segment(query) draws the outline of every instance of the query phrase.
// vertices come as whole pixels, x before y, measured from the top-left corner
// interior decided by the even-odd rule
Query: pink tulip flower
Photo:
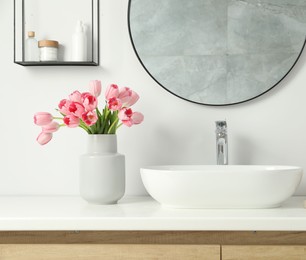
[[[137,112],[133,112],[132,109],[128,108],[124,108],[120,110],[118,114],[118,118],[122,121],[123,124],[129,127],[130,127],[135,124],[139,124],[143,121],[144,117],[141,113]]]
[[[37,141],[40,145],[44,145],[48,143],[52,138],[53,134],[52,136],[52,133],[41,132],[38,136],[36,140],[37,140]]]
[[[98,103],[96,97],[91,94],[87,92],[83,93],[82,94],[82,103],[85,109],[85,110],[89,111],[93,111],[92,110],[96,109]]]
[[[67,115],[63,118],[63,122],[70,128],[74,128],[79,126],[80,120],[79,118],[74,116],[75,115]]]
[[[128,108],[123,108],[119,111],[118,116],[118,118],[123,121],[125,120],[129,120],[131,117],[133,113],[132,109]]]
[[[66,99],[62,99],[64,100],[61,100],[58,106],[60,110],[61,113],[65,115],[66,115],[70,114],[69,109],[69,105],[70,105],[72,101]]]
[[[111,86],[110,84],[106,90],[105,95],[106,100],[108,100],[115,97],[116,99],[119,95],[119,89],[117,85],[115,84],[111,84]]]
[[[138,112],[135,112],[133,113],[131,119],[132,117],[133,124],[138,124],[142,123],[142,122],[144,119],[144,117],[142,113]]]
[[[81,94],[79,91],[75,91],[69,95],[69,97],[70,101],[75,102],[82,103],[82,99]]]
[[[34,118],[34,122],[36,125],[43,126],[48,124],[52,122],[53,118],[53,117],[50,113],[46,112],[37,112],[36,114],[35,112]]]
[[[113,97],[109,99],[107,103],[109,109],[113,111],[117,111],[117,110],[121,109],[122,105],[121,101],[119,101],[121,100],[115,97]]]
[[[101,85],[101,81],[97,80],[93,80],[91,81],[90,81],[89,85],[89,89],[90,93],[96,97],[100,96],[102,88]]]
[[[98,118],[96,113],[94,112],[96,111],[89,111],[87,112],[82,115],[82,119],[85,123],[86,125],[91,126],[95,124]]]
[[[120,90],[118,98],[120,99],[123,105],[123,107],[129,107],[133,105],[138,101],[139,97],[139,95],[134,91],[127,87],[125,87]]]
[[[46,125],[43,126],[42,129],[44,133],[51,133],[55,132],[59,129],[59,125],[56,121],[52,121],[50,124]]]
[[[85,109],[83,105],[77,102],[71,102],[69,105],[68,109],[69,113],[70,114],[75,116],[79,118],[81,118],[83,113],[85,112]]]
[[[124,103],[125,108],[126,107],[130,107],[135,104],[138,100],[139,99],[139,95],[134,91],[133,90],[129,100]]]
[[[120,89],[118,97],[121,101],[123,105],[124,104],[127,103],[131,98],[132,94],[132,90],[131,89],[127,87],[122,87],[124,88]]]
[[[42,131],[37,138],[37,142],[43,145],[48,143],[53,137],[53,133],[59,130],[62,126],[66,126],[70,128],[80,127],[88,133],[93,134],[114,134],[120,125],[123,124],[129,127],[136,124],[140,124],[144,120],[144,116],[140,112],[135,112],[130,108],[139,100],[139,95],[134,91],[127,87],[119,88],[117,84],[112,84],[107,87],[105,93],[105,98],[106,106],[101,112],[98,108],[98,98],[101,94],[102,87],[100,80],[92,80],[89,84],[89,88],[88,92],[83,92],[75,91],[71,93],[67,99],[63,99],[59,102],[57,111],[60,112],[60,116],[53,117],[49,112],[39,112],[34,115],[34,123],[42,127]]]

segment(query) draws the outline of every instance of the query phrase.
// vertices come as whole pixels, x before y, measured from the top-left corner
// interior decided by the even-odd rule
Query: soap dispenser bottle
[[[72,41],[72,61],[87,61],[87,41],[84,24],[83,23],[82,21],[78,21],[75,29],[75,33],[73,34]]]
[[[28,37],[25,42],[25,61],[39,61],[39,52],[38,43],[36,39],[35,38],[35,32],[33,31],[29,31],[28,33]]]

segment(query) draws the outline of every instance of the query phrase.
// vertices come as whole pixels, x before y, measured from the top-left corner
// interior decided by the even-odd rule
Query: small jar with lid
[[[38,46],[40,50],[40,61],[57,61],[58,59],[58,48],[59,44],[57,41],[49,40],[42,40],[38,42]]]

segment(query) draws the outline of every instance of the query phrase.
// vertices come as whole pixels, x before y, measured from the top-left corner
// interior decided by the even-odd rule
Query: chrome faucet
[[[216,121],[216,139],[217,159],[217,165],[227,165],[228,163],[228,148],[227,129],[227,125],[226,121]]]

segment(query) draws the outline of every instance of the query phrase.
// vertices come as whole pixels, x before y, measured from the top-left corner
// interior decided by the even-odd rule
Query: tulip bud
[[[101,81],[97,80],[92,80],[91,82],[90,80],[89,87],[89,92],[96,97],[100,96],[102,88],[101,85]]]
[[[46,125],[52,122],[53,118],[53,117],[50,113],[46,112],[37,112],[34,116],[34,123],[37,125],[41,126]]]
[[[106,89],[105,96],[106,100],[108,100],[112,98],[117,98],[119,94],[119,89],[117,85],[116,84],[112,84]]]
[[[41,145],[44,145],[48,143],[52,138],[53,134],[52,136],[52,133],[41,132],[37,138],[37,140],[36,138],[37,142]]]
[[[51,123],[42,127],[44,133],[51,133],[56,132],[59,128],[59,124],[57,122],[53,121]]]

